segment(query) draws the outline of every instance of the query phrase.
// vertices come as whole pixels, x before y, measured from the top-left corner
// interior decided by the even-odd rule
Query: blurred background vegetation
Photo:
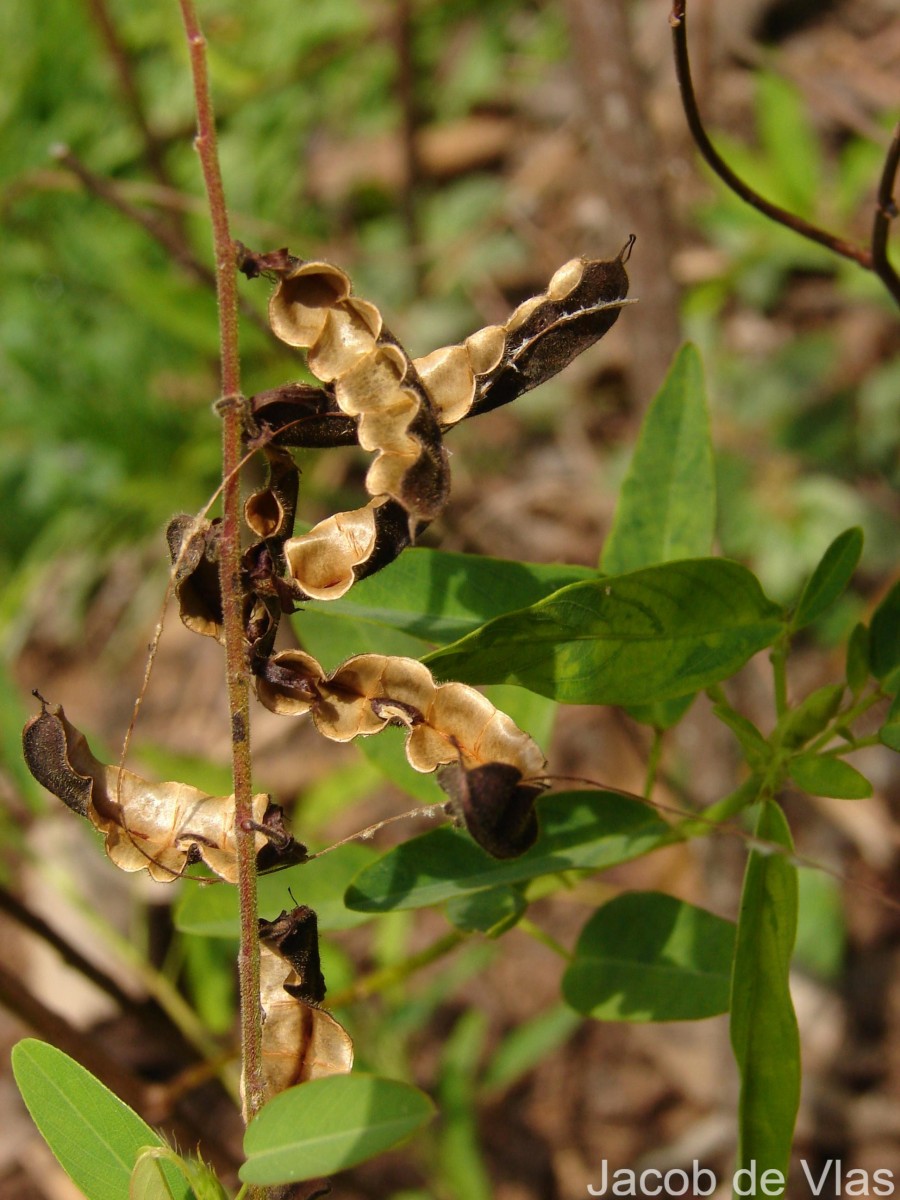
[[[639,421],[680,338],[692,337],[704,352],[719,455],[720,551],[750,563],[776,599],[793,595],[832,537],[854,523],[864,527],[867,543],[857,586],[812,634],[808,683],[896,576],[900,424],[900,344],[895,307],[874,278],[754,214],[699,168],[684,128],[668,54],[666,0],[597,0],[595,11],[609,36],[596,41],[587,0],[321,0],[301,8],[287,0],[206,0],[201,4],[220,125],[221,156],[235,235],[257,251],[278,248],[339,263],[415,355],[502,318],[573,254],[611,258],[634,231],[632,307],[598,348],[540,391],[453,434],[454,500],[426,538],[432,546],[530,559],[596,562]],[[86,713],[82,723],[113,747],[121,738],[167,575],[161,529],[175,511],[196,511],[218,484],[216,313],[209,282],[210,238],[195,154],[189,71],[176,5],[114,0],[15,0],[0,7],[0,208],[5,268],[0,300],[0,632],[2,791],[8,802],[8,877],[41,796],[19,763],[17,744],[31,686]],[[900,103],[900,33],[890,0],[839,0],[827,6],[759,0],[728,9],[698,0],[691,8],[695,72],[709,125],[729,161],[768,197],[844,235],[867,241],[880,165]],[[470,1108],[486,1022],[471,1009],[459,1021],[444,1015],[424,1056],[436,1057],[450,1133],[438,1149],[442,1195],[554,1196],[566,1170],[557,1164],[533,1190],[493,1192],[475,1144]],[[161,671],[160,698],[138,743],[159,774],[191,769],[190,782],[221,788],[226,729],[179,706],[195,662],[176,651]],[[289,801],[305,788],[305,817],[315,825],[376,786],[379,773],[349,750],[308,779],[275,743],[261,780]],[[481,946],[415,998],[395,1002],[377,1031],[379,1068],[390,1071],[459,980],[481,970]],[[168,975],[187,979],[209,1023],[227,1030],[233,1013],[226,945],[195,941],[173,951],[166,933]],[[303,375],[296,359],[265,332],[266,283],[242,284],[245,391],[254,392]],[[350,451],[305,455],[301,515],[311,522],[359,498],[362,460]],[[386,963],[409,948],[406,918],[385,922],[370,959]],[[571,1019],[550,1009],[520,1063],[572,1034]],[[628,735],[607,738],[606,780],[628,787]],[[488,1099],[521,1075],[496,1049],[480,1085]],[[558,771],[580,765],[586,734],[575,729],[552,762]],[[832,892],[813,910],[834,927]],[[333,978],[349,977],[349,957],[336,961]]]

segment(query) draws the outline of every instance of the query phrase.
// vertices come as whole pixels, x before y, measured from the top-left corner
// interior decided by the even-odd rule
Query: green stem
[[[518,924],[519,928],[540,943],[568,962],[572,961],[573,955],[560,943],[528,918],[521,918]]]
[[[807,746],[807,752],[814,753],[819,751],[828,744],[835,735],[835,725],[848,726],[885,697],[880,690],[876,690],[861,698],[843,712],[839,713],[830,726]],[[860,745],[871,744],[876,744],[879,739],[875,738],[873,743],[866,739],[846,744],[840,749],[840,753],[846,753]]]
[[[241,395],[238,331],[238,301],[235,246],[232,240],[218,156],[214,113],[210,93],[204,40],[192,0],[180,0],[193,76],[198,133],[195,144],[201,163],[213,230],[220,339],[221,400],[218,407],[222,417],[223,459],[223,519],[220,549],[220,570],[226,662],[226,675],[232,735],[232,765],[235,794],[235,823],[240,919],[239,984],[241,1008],[241,1039],[246,1118],[251,1119],[265,1101],[261,1056],[260,966],[258,932],[255,835],[251,827],[252,769],[249,738],[249,685],[242,620],[239,468],[242,455],[243,400]]]
[[[420,969],[443,957],[465,941],[471,935],[455,929],[421,952],[402,961],[370,973],[344,989],[329,995],[328,1006],[337,1009],[378,994],[403,981]]]
[[[643,792],[644,797],[649,799],[652,794],[660,762],[663,742],[663,731],[658,728],[654,728],[652,741],[649,752]]]
[[[777,714],[779,718],[788,710],[786,669],[787,647],[786,640],[782,637],[772,648],[770,656],[773,672],[775,705]]]

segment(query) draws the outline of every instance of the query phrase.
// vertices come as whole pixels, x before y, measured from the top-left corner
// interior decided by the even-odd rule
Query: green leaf
[[[518,859],[495,861],[462,833],[446,825],[396,847],[358,875],[348,889],[345,900],[349,907],[370,913],[429,906],[478,890],[518,884],[539,876],[574,869],[603,869],[639,856],[676,839],[672,829],[642,802],[611,791],[557,793],[540,799],[537,806],[541,830],[537,843]]]
[[[622,895],[600,908],[584,927],[576,945],[574,958],[563,978],[563,997],[577,1012],[602,1020],[643,1022],[703,1019],[728,1010],[731,965],[736,931],[732,923],[663,893],[637,892]]]
[[[333,618],[351,618],[358,624],[398,630],[428,644],[442,645],[458,639],[498,615],[532,604],[570,583],[595,578],[597,573],[588,567],[560,564],[535,564],[421,548],[411,548],[383,570],[355,584],[344,598],[310,605],[294,618],[298,632],[302,636],[306,612]]]
[[[846,927],[842,889],[836,880],[817,869],[798,868],[799,902],[798,926],[793,961],[823,980],[836,983],[840,978],[846,942]]]
[[[85,1069],[63,1052],[48,1044],[29,1038],[21,1041],[13,1048],[11,1059],[16,1083],[35,1124],[66,1173],[90,1200],[120,1200],[128,1195],[132,1173],[140,1153],[146,1148],[166,1148],[163,1139],[133,1111]],[[165,1170],[167,1184],[175,1200],[192,1200],[188,1186],[170,1165]]]
[[[758,118],[761,137],[766,154],[770,157],[777,192],[769,198],[808,218],[814,216],[823,176],[822,157],[813,127],[796,89],[779,76],[769,71],[761,71],[758,76]]]
[[[780,1170],[786,1179],[800,1092],[800,1054],[798,1030],[789,988],[789,972],[797,925],[798,895],[797,871],[786,855],[756,849],[750,855],[744,881],[736,943],[731,1000],[731,1041],[740,1076],[738,1169],[747,1170],[755,1163],[762,1169]],[[793,848],[789,830],[781,810],[771,801],[762,806],[755,832],[762,841],[780,846],[790,853]]]
[[[846,660],[846,676],[848,686],[855,697],[859,695],[869,678],[869,629],[862,623],[858,623],[851,632],[847,645]]]
[[[228,1200],[227,1194],[214,1173],[203,1163],[196,1160],[186,1160],[169,1147],[161,1148],[156,1147],[144,1150],[139,1157],[132,1175],[128,1200],[172,1200],[182,1192],[172,1192],[166,1171],[173,1169],[189,1184],[191,1200]]]
[[[872,796],[872,784],[858,771],[850,765],[831,755],[802,754],[795,757],[787,764],[790,778],[803,790],[812,795],[848,799],[864,799]]]
[[[447,902],[446,916],[456,928],[469,932],[480,932],[492,937],[498,937],[516,924],[527,909],[527,901],[520,887],[502,886],[455,897]]]
[[[797,630],[812,623],[832,605],[848,586],[863,550],[863,534],[861,528],[855,527],[843,532],[831,543],[803,589],[791,622],[791,630]]]
[[[438,1162],[450,1194],[472,1200],[491,1200],[492,1192],[490,1179],[481,1150],[478,1133],[477,1072],[487,1034],[487,1016],[478,1009],[469,1009],[458,1019],[442,1050],[438,1101],[441,1115],[438,1131]]]
[[[434,1117],[434,1107],[427,1095],[408,1084],[364,1074],[336,1075],[304,1083],[278,1095],[264,1107],[247,1128],[244,1141],[246,1160],[239,1172],[242,1181],[261,1187],[331,1175],[381,1153],[403,1140]]]
[[[531,607],[496,619],[465,638],[426,657],[424,661],[439,675],[470,683],[513,682],[564,703],[645,704],[694,692],[731,675],[758,651],[771,644],[782,630],[780,609],[765,597],[756,578],[742,565],[721,558],[677,561],[598,581],[573,584]]]
[[[767,741],[751,721],[733,709],[725,705],[715,705],[712,710],[715,716],[732,730],[742,749],[748,765],[755,770],[763,769],[771,756],[771,749]]]
[[[798,747],[806,743],[818,734],[824,731],[839,710],[844,691],[844,684],[825,686],[815,690],[794,708],[785,713],[778,723],[777,734],[782,745],[789,748]]]
[[[299,902],[312,908],[317,912],[319,929],[323,931],[351,928],[366,919],[344,907],[343,894],[352,877],[377,856],[372,847],[350,843],[305,864],[258,877],[259,914],[271,920],[278,916],[283,909],[293,907],[289,891],[293,891]],[[206,937],[236,938],[239,934],[239,908],[236,888],[213,884],[208,886],[190,885],[184,888],[175,908],[174,917],[175,925],[181,932]]]
[[[416,771],[409,763],[404,750],[409,731],[389,727],[376,736],[360,738],[357,743],[359,749],[369,763],[374,766],[393,784],[422,805],[446,804],[447,796],[439,786],[433,773],[428,774]]]
[[[568,1039],[581,1023],[581,1017],[565,1004],[558,1005],[519,1025],[514,1026],[501,1042],[487,1066],[483,1080],[483,1086],[491,1091],[508,1087],[516,1082]]]
[[[613,524],[602,551],[601,566],[606,574],[617,574],[668,561],[710,554],[716,521],[715,479],[712,447],[701,360],[696,347],[689,343],[680,349],[660,390],[644,418],[630,467],[622,485]]]
[[[886,690],[896,692],[900,683],[900,580],[893,586],[881,602],[873,615],[870,625],[870,636],[869,655],[872,674],[882,683]]]
[[[167,1148],[149,1148],[140,1153],[131,1176],[128,1195],[128,1200],[173,1200],[173,1195],[165,1173],[165,1166],[167,1162],[178,1170],[182,1161],[174,1151]]]

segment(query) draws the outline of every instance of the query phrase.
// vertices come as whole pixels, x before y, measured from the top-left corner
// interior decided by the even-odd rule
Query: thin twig
[[[719,178],[737,195],[748,204],[779,224],[847,259],[855,262],[867,269],[873,269],[872,254],[868,248],[855,245],[814,225],[762,197],[740,178],[721,157],[712,144],[702,123],[692,82],[687,44],[686,13],[686,0],[674,0],[670,21],[672,32],[675,64],[683,107],[692,136],[703,158]]]
[[[898,206],[893,193],[900,161],[900,122],[895,129],[886,157],[879,185],[871,239],[872,270],[882,281],[895,300],[900,304],[900,278],[887,257],[887,248],[891,222],[898,216]]]
[[[261,1059],[260,960],[259,954],[255,836],[251,826],[252,769],[249,736],[249,683],[242,622],[240,522],[240,492],[237,468],[242,456],[243,399],[240,389],[236,252],[231,236],[218,156],[214,113],[210,94],[205,47],[193,0],[179,0],[189,48],[198,126],[196,147],[201,162],[213,229],[220,334],[221,412],[223,427],[223,521],[220,551],[220,569],[226,661],[226,674],[232,734],[232,755],[241,933],[239,960],[242,1061],[246,1114],[251,1119],[265,1101]]]
[[[85,0],[86,5],[112,62],[120,89],[127,108],[141,136],[144,146],[144,156],[151,171],[160,184],[171,188],[173,182],[166,166],[163,150],[163,141],[150,125],[137,82],[133,59],[120,37],[105,0]]]
[[[58,953],[64,963],[78,972],[112,999],[125,1011],[136,1008],[136,1002],[113,978],[88,959],[62,935],[5,888],[0,888],[0,910],[22,927],[41,939]]]
[[[195,256],[186,242],[173,231],[170,225],[135,205],[124,196],[122,189],[117,183],[92,171],[66,145],[56,145],[51,150],[52,157],[72,172],[87,190],[147,232],[191,277],[212,290],[216,288],[216,274]],[[276,338],[267,322],[243,296],[239,301],[241,312],[283,350],[284,344]]]

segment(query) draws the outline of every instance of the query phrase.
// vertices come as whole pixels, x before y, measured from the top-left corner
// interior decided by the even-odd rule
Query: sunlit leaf
[[[575,948],[574,957],[563,979],[563,996],[579,1012],[597,1019],[616,1021],[664,1021],[701,1019],[727,1011],[735,932],[733,924],[713,914],[662,893],[624,893],[600,908],[583,929]]]
[[[264,1186],[326,1176],[369,1159],[404,1140],[433,1117],[435,1108],[429,1098],[416,1088],[400,1082],[363,1074],[350,1074],[311,1081],[282,1093],[265,1106],[247,1128],[244,1143],[246,1161],[240,1169],[240,1178],[247,1183]]]
[[[13,1049],[11,1059],[16,1082],[31,1116],[51,1150],[68,1175],[90,1200],[121,1200],[128,1195],[133,1169],[144,1148],[165,1148],[165,1142],[138,1115],[84,1068],[63,1052],[48,1044],[30,1038],[20,1041]],[[174,1200],[192,1200],[188,1186],[171,1165],[166,1165],[164,1178]]]
[[[711,551],[716,517],[716,504],[713,456],[701,361],[695,346],[687,343],[679,352],[660,390],[644,418],[630,467],[620,491],[614,521],[603,548],[601,567],[606,574],[620,574],[667,561],[705,555]]]
[[[537,807],[541,831],[537,843],[521,857],[497,862],[461,833],[446,826],[395,847],[356,877],[344,897],[348,906],[368,913],[427,906],[483,889],[517,884],[539,876],[574,869],[602,869],[631,859],[674,840],[672,829],[644,804],[615,792],[565,792],[542,798]]]
[[[741,565],[721,558],[677,561],[594,582],[572,584],[530,608],[495,619],[463,639],[426,657],[426,662],[437,674],[471,683],[513,682],[564,703],[645,704],[690,693],[731,675],[755,653],[772,643],[782,628],[780,610],[766,598],[754,576]]]

